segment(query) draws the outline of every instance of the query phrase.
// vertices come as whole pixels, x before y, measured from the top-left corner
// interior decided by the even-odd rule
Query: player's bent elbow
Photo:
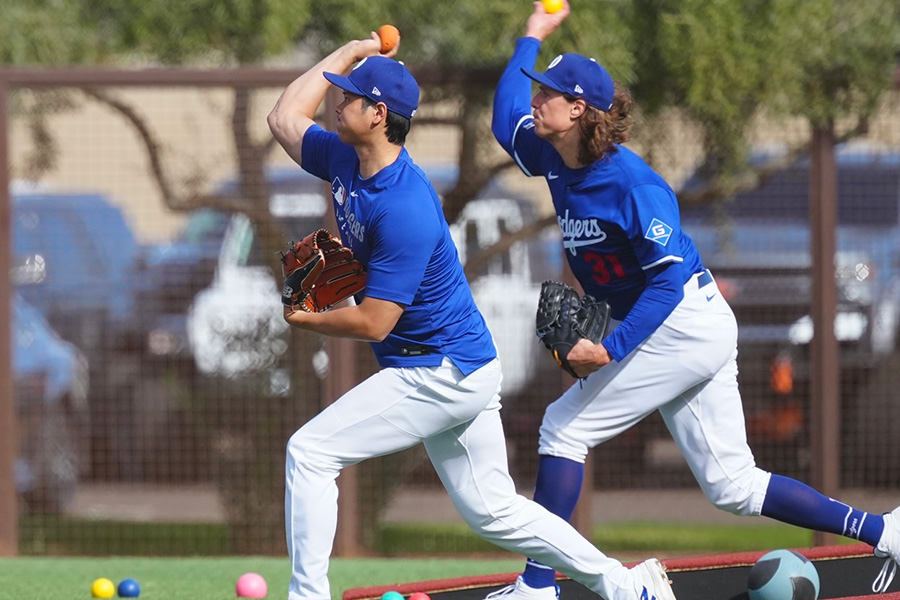
[[[366,341],[376,343],[380,343],[384,341],[388,336],[390,334],[391,330],[386,331],[382,328],[377,326],[377,324],[372,324],[373,329],[366,332]]]
[[[278,125],[278,121],[277,108],[273,108],[271,112],[267,116],[267,123],[271,132],[274,134],[276,132]]]

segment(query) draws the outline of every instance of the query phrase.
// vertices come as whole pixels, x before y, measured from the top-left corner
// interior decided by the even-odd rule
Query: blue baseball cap
[[[614,84],[610,75],[595,59],[572,53],[558,55],[549,65],[544,74],[533,70],[522,68],[523,73],[538,83],[564,94],[584,99],[589,105],[607,113],[612,106],[614,95]]]
[[[328,72],[324,73],[325,78],[334,85],[353,94],[364,96],[377,103],[382,102],[387,106],[388,110],[410,119],[414,116],[418,106],[419,96],[419,86],[402,62],[383,56],[371,56],[360,61],[348,76]]]

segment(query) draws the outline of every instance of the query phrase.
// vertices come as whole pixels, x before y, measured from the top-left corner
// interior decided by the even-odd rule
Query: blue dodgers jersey
[[[336,134],[313,125],[305,134],[302,145],[302,167],[312,174],[330,182],[337,225],[344,245],[352,249],[367,271],[367,287],[362,295],[403,304],[406,308],[392,331],[384,341],[371,344],[380,365],[386,367],[438,366],[445,355],[466,375],[494,359],[496,351],[492,338],[472,296],[437,195],[428,179],[403,148],[397,161],[367,179],[360,179],[358,156],[352,147],[340,141]]]
[[[703,268],[697,251],[689,237],[682,231],[676,196],[666,182],[630,150],[619,146],[618,151],[582,169],[568,169],[561,161],[548,161],[544,168],[563,238],[563,244],[568,263],[587,294],[610,302],[613,317],[622,321],[646,287],[649,274],[656,268],[672,263],[681,263],[684,282]]]
[[[531,80],[521,73],[520,67],[532,68],[540,46],[536,39],[524,38],[519,41],[495,94],[493,130],[496,138],[527,176],[543,175],[548,183],[562,234],[565,253],[572,271],[587,294],[609,301],[614,319],[623,320],[646,287],[649,273],[664,265],[680,263],[684,282],[703,269],[700,257],[692,241],[681,229],[677,198],[669,185],[636,154],[622,146],[606,157],[580,169],[568,169],[552,145],[534,134],[531,107]]]

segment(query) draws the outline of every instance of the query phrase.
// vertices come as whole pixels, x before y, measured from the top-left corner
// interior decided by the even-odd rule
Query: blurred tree
[[[92,63],[98,59],[95,30],[79,23],[78,4],[70,0],[7,0],[0,4],[0,66],[58,65]],[[11,96],[11,113],[23,120],[31,134],[34,147],[25,162],[25,172],[16,175],[23,178],[35,180],[55,165],[56,149],[53,138],[46,125],[46,116],[69,110],[74,106],[70,95],[62,93],[49,93],[35,94],[24,91]]]
[[[643,108],[654,113],[669,105],[683,109],[704,132],[705,156],[701,169],[707,177],[725,176],[704,199],[726,195],[737,187],[751,187],[760,184],[760,177],[735,178],[746,167],[747,129],[763,108],[773,119],[797,114],[807,117],[813,126],[840,118],[853,125],[845,130],[840,141],[865,133],[866,122],[891,84],[900,54],[900,2],[896,0],[865,0],[856,4],[833,0],[753,0],[745,3],[728,0],[634,0],[632,17],[637,65],[633,87]],[[808,149],[802,143],[785,157],[785,163]],[[775,172],[775,166],[760,175]]]

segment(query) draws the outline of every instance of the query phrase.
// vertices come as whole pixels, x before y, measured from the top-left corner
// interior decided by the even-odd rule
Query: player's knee
[[[292,435],[288,442],[286,452],[287,462],[287,468],[290,469],[299,467],[304,468],[315,462],[315,457],[316,453],[314,444],[305,436],[302,428]]]
[[[579,462],[585,462],[589,448],[585,442],[574,437],[571,431],[563,425],[563,415],[557,415],[556,405],[551,404],[546,412],[539,431],[538,454],[543,455],[557,456]]]
[[[752,516],[759,515],[765,495],[768,478],[768,474],[760,469],[754,468],[733,479],[724,479],[717,482],[711,482],[704,486],[704,492],[716,508],[740,516]]]
[[[493,539],[506,533],[509,528],[509,524],[518,513],[517,503],[525,500],[517,495],[500,502],[495,502],[490,505],[482,501],[473,501],[457,507],[464,520],[474,532],[487,539]]]
[[[542,426],[540,430],[540,434],[538,446],[538,454],[542,455],[555,456],[568,459],[577,462],[584,463],[586,459],[588,451],[588,446],[582,442],[575,440],[569,436],[564,431]]]

